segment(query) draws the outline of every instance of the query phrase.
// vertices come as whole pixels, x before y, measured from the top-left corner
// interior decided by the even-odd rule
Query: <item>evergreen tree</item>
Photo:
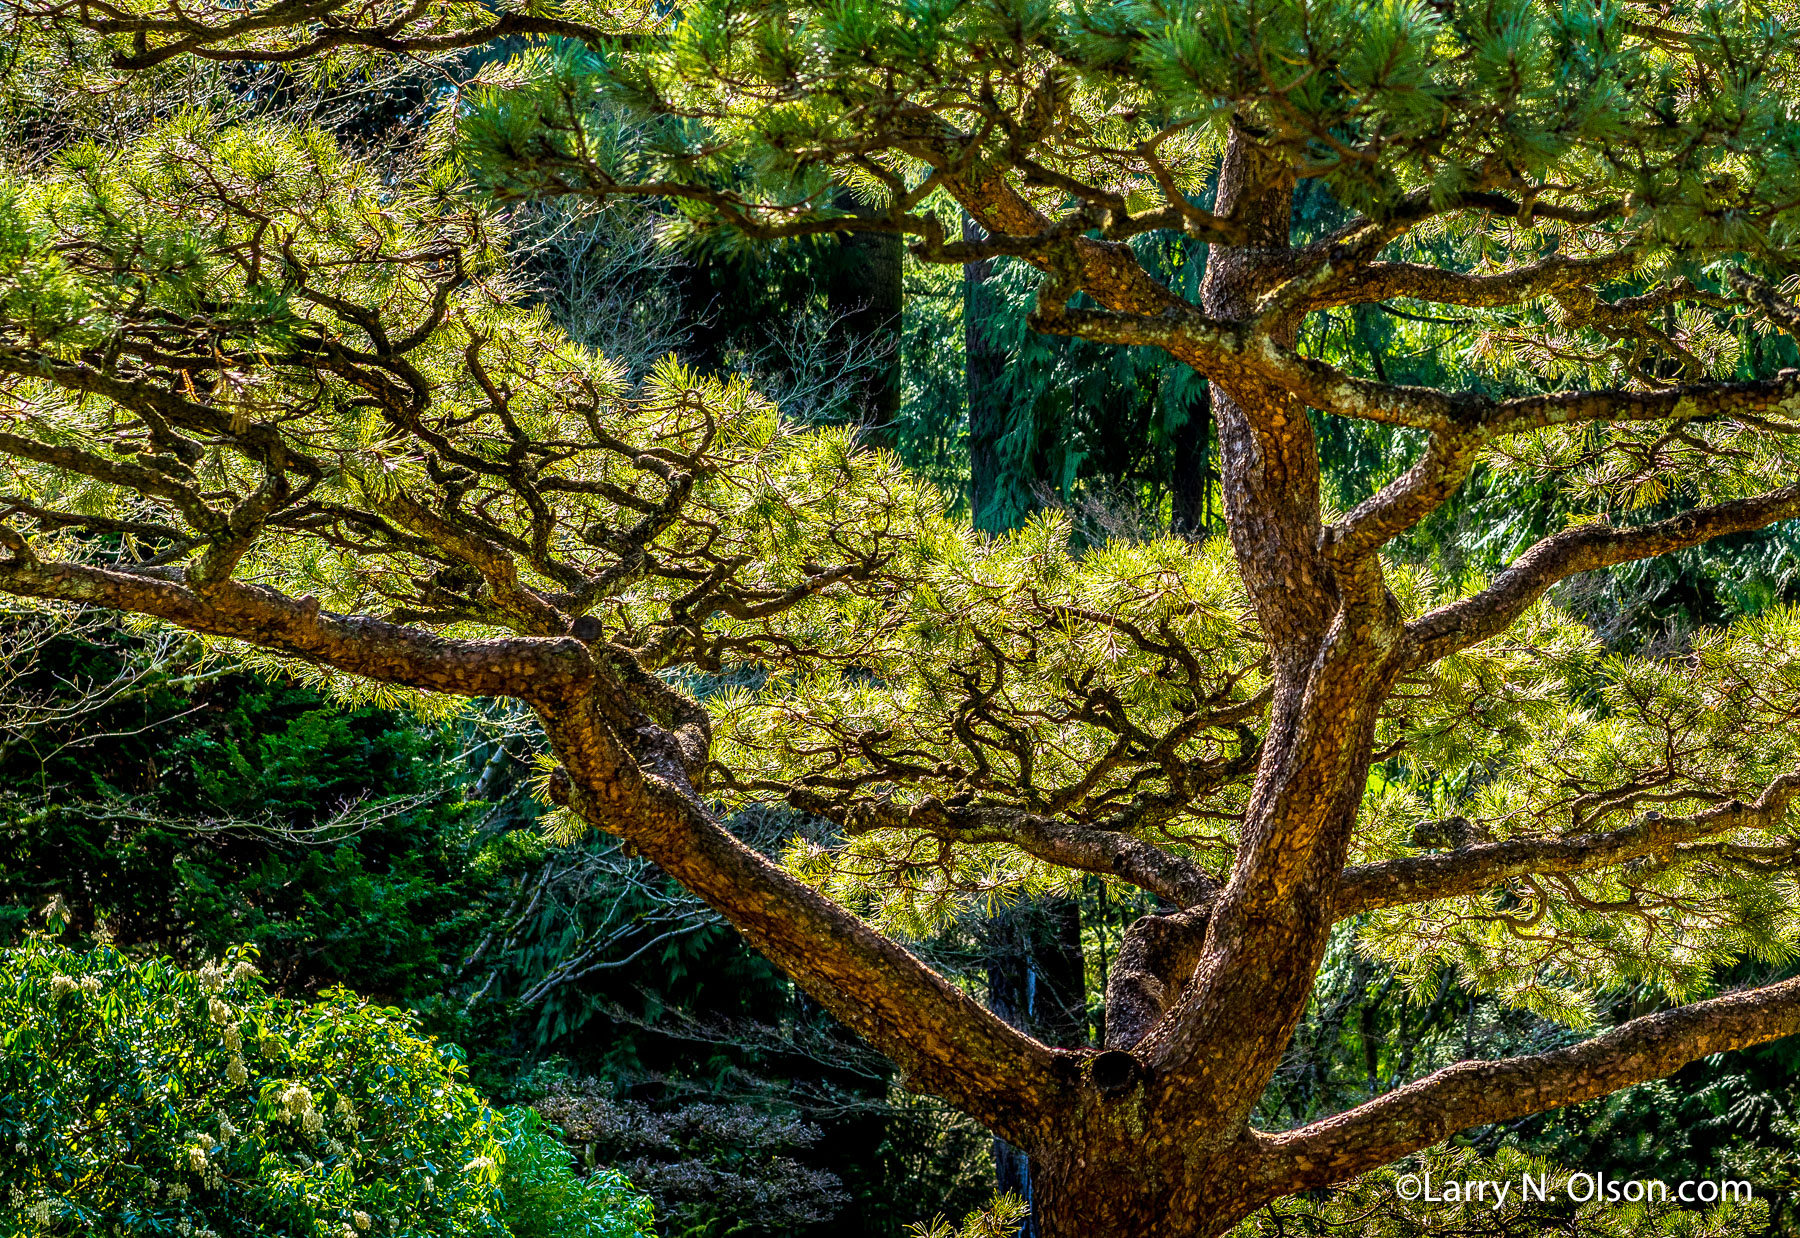
[[[435,163],[381,176],[314,128],[177,115],[130,149],[75,146],[27,178],[0,213],[0,451],[11,460],[0,590],[49,604],[111,606],[311,668],[346,692],[516,698],[535,712],[551,754],[541,783],[564,831],[606,830],[658,862],[906,1073],[1028,1154],[1043,1234],[1220,1235],[1263,1204],[1382,1166],[1459,1130],[1589,1099],[1800,1028],[1800,980],[1708,996],[1720,967],[1794,953],[1789,806],[1800,793],[1800,615],[1778,607],[1694,639],[1680,657],[1614,655],[1546,593],[1576,575],[1753,533],[1800,514],[1791,465],[1800,372],[1768,373],[1761,334],[1800,330],[1779,282],[1793,269],[1795,36],[1778,15],[1686,4],[1567,7],[1230,0],[1213,6],[697,2],[674,17],[589,7],[133,4],[31,12],[30,38],[109,50],[117,69],[147,71],[184,57],[294,62],[341,74],[386,55],[543,37],[446,112]],[[945,515],[943,497],[841,432],[796,431],[750,389],[662,364],[639,385],[517,303],[507,224],[470,186],[501,200],[568,194],[673,199],[682,227],[767,237],[898,233],[926,263],[1011,258],[1039,272],[1033,325],[1098,347],[1159,349],[1209,382],[1229,539],[1071,542],[1068,523],[1044,517],[990,540]],[[1677,1004],[1559,1048],[1453,1065],[1345,1111],[1276,1133],[1252,1122],[1340,921],[1411,984],[1453,962],[1492,999],[1584,1028],[1609,988],[1636,983]],[[1049,1047],[985,1010],[904,946],[975,900],[1071,891],[1085,873],[1156,896],[1168,909],[1134,923],[1109,970],[1103,1049]],[[1571,516],[1486,579],[1444,584],[1388,552],[1453,497],[1479,463],[1496,485],[1553,494]],[[1359,376],[1318,346],[1322,326],[1395,301],[1405,314],[1466,319],[1432,385]],[[1380,425],[1394,474],[1346,511],[1327,508],[1314,421]],[[723,811],[779,803],[815,822],[777,866],[731,835]],[[1208,248],[1193,296],[1159,279],[1138,246],[1173,232]],[[1347,217],[1320,237],[1296,226],[1298,186],[1321,184]]]

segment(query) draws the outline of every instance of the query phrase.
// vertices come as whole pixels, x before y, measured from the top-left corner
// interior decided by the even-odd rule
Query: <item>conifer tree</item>
[[[37,66],[81,53],[129,74],[195,56],[343,75],[390,56],[544,39],[448,102],[435,164],[409,181],[375,174],[313,130],[175,116],[130,150],[76,146],[24,177],[0,210],[0,450],[8,459],[0,590],[52,604],[105,606],[178,625],[364,692],[519,699],[536,712],[554,757],[543,779],[568,828],[609,830],[663,866],[906,1073],[1027,1153],[1044,1235],[1220,1235],[1266,1201],[1341,1181],[1471,1127],[1599,1096],[1712,1053],[1800,1031],[1800,980],[1708,995],[1723,963],[1792,956],[1800,758],[1800,614],[1776,607],[1661,657],[1614,657],[1545,595],[1572,576],[1749,534],[1800,515],[1792,464],[1800,371],[1783,370],[1800,311],[1787,297],[1799,176],[1794,29],[1758,5],[1237,0],[1199,6],[1018,0],[697,0],[672,16],[563,4],[25,2],[13,86],[44,93]],[[849,231],[898,233],[921,262],[1022,261],[1041,273],[1036,329],[1169,353],[1210,381],[1228,537],[1071,545],[1053,517],[989,539],[944,516],[944,499],[841,432],[797,433],[750,390],[664,365],[640,387],[521,307],[500,218],[470,187],[504,202],[548,195],[669,199],[682,226],[763,238]],[[1672,1005],[1540,1055],[1458,1063],[1322,1121],[1276,1133],[1250,1124],[1337,925],[1421,984],[1447,963],[1499,998],[1583,1028],[1616,985],[1648,985]],[[902,944],[974,898],[1054,892],[1086,874],[1154,895],[1165,909],[1134,924],[1111,971],[1102,1048],[1052,1048],[996,1019]],[[1393,550],[1480,467],[1489,483],[1549,487],[1563,524],[1483,581],[1435,581]],[[1435,388],[1359,377],[1329,359],[1317,329],[1363,307],[1388,307],[1447,377]],[[1342,419],[1386,426],[1395,466],[1382,488],[1344,512],[1322,500],[1316,428]],[[735,840],[722,815],[750,804],[782,805],[817,823],[777,865]],[[1177,231],[1209,248],[1197,300],[1156,279],[1143,247]],[[1329,193],[1343,220],[1318,236],[1295,235],[1297,185]]]

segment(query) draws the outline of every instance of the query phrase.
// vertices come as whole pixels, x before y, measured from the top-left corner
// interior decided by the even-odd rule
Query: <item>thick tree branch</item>
[[[1742,270],[1734,270],[1727,273],[1727,283],[1748,301],[1760,318],[1794,338],[1800,339],[1800,308],[1787,298],[1782,296],[1764,281]]]
[[[1351,559],[1369,554],[1415,525],[1451,497],[1466,478],[1477,457],[1480,439],[1475,433],[1465,432],[1433,433],[1426,451],[1409,470],[1322,531],[1325,554],[1335,559]]]
[[[611,680],[575,639],[448,640],[410,627],[322,611],[316,602],[229,580],[212,585],[204,597],[184,585],[180,571],[131,572],[78,564],[36,562],[23,538],[3,530],[12,557],[0,561],[0,591],[154,616],[195,632],[239,639],[374,680],[466,696],[516,696],[535,705],[571,777],[561,796],[595,826],[625,837],[717,909],[837,1016],[899,1062],[918,1086],[946,1096],[1014,1140],[1040,1135],[1056,1098],[1075,1076],[1060,1056],[1011,1029],[899,946],[737,841],[710,820],[688,789],[680,740],[631,707],[624,687],[596,695],[601,679]],[[599,714],[603,695],[607,712],[623,723],[640,716],[629,755]]]
[[[1055,221],[1030,204],[1010,181],[1007,168],[981,159],[976,138],[958,133],[939,119],[913,115],[904,122],[916,132],[895,145],[930,164],[941,183],[995,243],[1012,238],[1030,242],[1034,251],[1018,255],[1050,274],[1052,283],[1081,289],[1116,311],[1151,315],[1186,304],[1150,274],[1123,238],[1134,233],[1122,201],[1098,208],[1091,201],[1080,210]],[[1238,231],[1231,223],[1209,214],[1186,219],[1188,226],[1212,241],[1228,241]],[[922,255],[937,261],[964,262],[967,257],[951,251],[942,235],[927,235]],[[1097,226],[1105,233],[1109,224],[1121,239],[1097,240],[1085,234]]]
[[[1481,592],[1430,612],[1407,625],[1408,666],[1415,669],[1502,632],[1552,585],[1572,575],[1690,547],[1721,536],[1760,529],[1800,515],[1800,482],[1766,494],[1705,507],[1642,526],[1623,528],[1597,523],[1584,525],[1544,538],[1505,569]]]
[[[140,39],[137,51],[113,56],[114,66],[126,70],[146,70],[183,54],[216,61],[288,63],[312,58],[344,46],[396,53],[429,54],[480,46],[508,37],[531,36],[577,39],[596,44],[624,37],[587,24],[516,12],[504,13],[490,23],[459,30],[408,29],[416,9],[395,22],[359,27],[339,22],[346,0],[289,0],[213,26],[172,9],[174,18],[130,16],[108,5],[84,6],[79,23],[100,34],[132,34]],[[311,36],[283,47],[229,45],[266,34],[302,34]],[[147,39],[153,34],[171,38],[169,42],[151,47]],[[59,5],[45,11],[47,16],[67,12],[75,6]],[[88,16],[88,7],[113,16]]]
[[[1144,916],[1129,927],[1122,940],[1106,987],[1105,1024],[1105,1048],[1124,1053],[1137,1046],[1175,1005],[1199,964],[1210,912],[1209,906],[1196,906],[1168,915]]]
[[[1517,877],[1592,871],[1644,856],[1664,855],[1678,846],[1740,829],[1768,829],[1784,821],[1788,807],[1800,793],[1800,770],[1775,779],[1753,804],[1733,802],[1685,817],[1664,817],[1652,814],[1616,830],[1559,838],[1530,838],[1478,844],[1443,853],[1406,857],[1345,869],[1334,906],[1338,920],[1387,907],[1409,905],[1478,893]]]
[[[65,562],[39,562],[29,557],[20,538],[11,558],[0,560],[0,591],[18,596],[104,607],[158,618],[197,633],[237,639],[377,681],[467,697],[513,697],[529,700],[556,699],[591,677],[591,662],[583,645],[572,639],[503,638],[453,641],[413,627],[324,611],[313,597],[296,599],[261,586],[226,580],[209,586],[204,596],[185,585],[180,569],[123,570]]]
[[[36,461],[161,500],[179,512],[196,531],[208,535],[225,533],[227,518],[207,505],[197,485],[185,484],[169,472],[134,463],[108,459],[75,447],[50,445],[22,436],[0,432],[0,455]]]
[[[1298,252],[1311,262],[1329,261],[1342,254],[1375,256],[1381,247],[1428,220],[1461,211],[1481,212],[1509,218],[1543,220],[1582,225],[1598,223],[1621,216],[1626,204],[1614,198],[1585,206],[1571,206],[1541,200],[1542,187],[1515,182],[1497,181],[1459,193],[1443,194],[1435,187],[1414,189],[1383,209],[1376,217],[1360,216]],[[1363,239],[1373,237],[1372,245]]]
[[[1639,1018],[1581,1044],[1536,1055],[1495,1061],[1464,1061],[1349,1111],[1285,1134],[1260,1139],[1262,1188],[1272,1196],[1327,1186],[1434,1144],[1457,1131],[1602,1097],[1629,1085],[1664,1077],[1698,1058],[1767,1042],[1800,1031],[1800,982],[1799,978]]]
[[[1075,1055],[1052,1050],[1004,1023],[901,946],[733,837],[710,818],[673,766],[645,766],[628,756],[608,726],[578,702],[538,712],[565,771],[552,785],[554,797],[595,827],[624,838],[717,911],[833,1015],[902,1067],[908,1088],[930,1091],[954,1103],[1011,1142],[1043,1139],[1065,1112],[1077,1079]]]
[[[1235,321],[1210,318],[1180,301],[1146,312],[1075,308],[1064,304],[1074,287],[1047,282],[1030,322],[1034,329],[1109,344],[1158,347],[1216,382],[1263,380],[1319,411],[1345,417],[1448,434],[1478,433],[1484,441],[1549,426],[1742,416],[1764,417],[1800,412],[1800,370],[1788,370],[1771,379],[1742,382],[1704,382],[1650,391],[1585,390],[1499,400],[1472,392],[1391,384],[1356,377],[1321,361],[1298,354],[1266,332]]]
[[[933,799],[912,807],[885,802],[860,802],[845,816],[845,830],[854,835],[881,829],[911,829],[932,832],[966,845],[1000,843],[1012,845],[1039,859],[1082,871],[1116,877],[1181,907],[1207,902],[1219,892],[1220,884],[1195,863],[1154,844],[1123,833],[1066,822],[1014,809],[985,806],[958,808]],[[819,812],[825,805],[815,798],[798,792],[789,799],[805,811]]]
[[[1495,437],[1549,426],[1607,422],[1641,422],[1668,418],[1695,419],[1741,415],[1767,416],[1800,412],[1800,370],[1784,370],[1776,378],[1745,382],[1696,383],[1650,391],[1578,391],[1519,398],[1493,404],[1480,412],[1480,422],[1488,436]]]
[[[1509,270],[1485,274],[1457,272],[1425,264],[1402,262],[1377,262],[1358,268],[1325,285],[1306,304],[1311,309],[1377,302],[1397,298],[1476,308],[1503,307],[1624,277],[1635,267],[1638,255],[1630,249],[1595,257],[1552,257]]]
[[[1162,309],[1154,315],[1070,307],[1056,299],[1060,291],[1047,284],[1029,321],[1033,329],[1108,344],[1159,347],[1214,382],[1261,380],[1324,412],[1356,419],[1447,433],[1475,430],[1502,405],[1476,394],[1390,384],[1355,377],[1328,364],[1298,354],[1267,333],[1252,330],[1234,321],[1210,318],[1182,302]]]

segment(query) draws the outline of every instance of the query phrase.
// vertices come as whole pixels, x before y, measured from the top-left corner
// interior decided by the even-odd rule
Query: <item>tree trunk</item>
[[[964,264],[964,294],[963,315],[970,474],[970,516],[977,530],[998,531],[1006,524],[994,509],[1000,482],[999,442],[1005,431],[1005,408],[1001,401],[999,382],[1005,367],[1005,353],[991,342],[996,295],[986,284],[993,274],[992,258]],[[977,223],[965,216],[963,223],[963,239],[972,243],[985,237]]]
[[[1258,1178],[1261,1144],[1247,1123],[1306,1006],[1333,924],[1332,906],[1366,777],[1377,711],[1391,684],[1399,618],[1376,567],[1345,568],[1328,557],[1322,532],[1317,449],[1305,408],[1290,396],[1247,377],[1210,384],[1211,421],[1218,438],[1222,503],[1236,559],[1268,643],[1274,697],[1233,875],[1207,914],[1146,917],[1132,931],[1153,936],[1120,945],[1120,967],[1133,958],[1146,974],[1115,978],[1113,987],[1133,997],[1108,1016],[1131,1014],[1131,1026],[1109,1027],[1107,1049],[1091,1065],[1094,1090],[1075,1121],[1031,1152],[1041,1238],[1211,1238],[1226,1231],[1273,1194]],[[1282,279],[1291,255],[1292,170],[1262,155],[1250,134],[1234,129],[1221,170],[1216,210],[1244,224],[1246,244],[1212,249],[1202,290],[1205,311],[1216,319],[1242,319]],[[1191,490],[1178,516],[1192,528],[1200,516]],[[1200,453],[1196,442],[1185,464],[1197,475]]]
[[[1154,1158],[1137,1153],[1127,1145],[1123,1156],[1034,1158],[1041,1238],[1218,1238],[1265,1201],[1247,1175],[1255,1154],[1249,1148],[1231,1147],[1219,1155],[1187,1164],[1179,1147]]]
[[[864,442],[873,447],[893,449],[901,396],[901,323],[903,307],[903,248],[900,236],[894,233],[857,232],[844,235],[827,280],[827,302],[837,333],[846,345],[870,356],[873,364],[862,373],[855,399],[865,425]]]
[[[1211,494],[1211,475],[1210,468],[1212,413],[1210,383],[1189,405],[1187,419],[1175,433],[1171,493],[1171,528],[1174,533],[1192,538],[1205,537],[1210,520]]]

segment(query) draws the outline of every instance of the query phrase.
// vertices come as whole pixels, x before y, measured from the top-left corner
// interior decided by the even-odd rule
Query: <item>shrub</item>
[[[557,1079],[534,1107],[590,1159],[594,1156],[623,1168],[633,1183],[653,1198],[669,1235],[683,1237],[727,1232],[740,1237],[796,1234],[833,1218],[848,1199],[840,1178],[796,1159],[818,1142],[824,1132],[793,1115],[766,1112],[745,1104],[689,1103],[666,1108],[614,1098],[605,1080]]]
[[[509,1203],[550,1197],[604,1211],[520,1234],[628,1235],[645,1210],[621,1179],[588,1186],[563,1167],[561,1181],[514,1116],[495,1112],[469,1087],[455,1052],[418,1033],[410,1014],[366,1004],[341,988],[308,1005],[270,997],[243,947],[193,972],[159,959],[137,961],[108,946],[81,954],[37,937],[0,955],[0,1177],[0,1229],[9,1234],[117,1234],[228,1238],[272,1235],[317,1238],[511,1238]],[[519,1201],[503,1197],[509,1179],[519,1184]],[[521,1157],[522,1170],[506,1171],[509,1151]]]
[[[500,1139],[505,1156],[502,1177],[506,1220],[514,1238],[633,1238],[652,1234],[652,1206],[649,1198],[635,1191],[631,1182],[615,1169],[599,1168],[582,1178],[575,1175],[570,1149],[533,1109],[522,1106],[506,1110],[504,1127]]]

